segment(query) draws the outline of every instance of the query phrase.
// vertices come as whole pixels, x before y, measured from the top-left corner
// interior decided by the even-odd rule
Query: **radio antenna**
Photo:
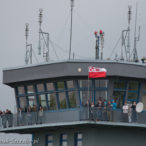
[[[137,34],[137,13],[138,5],[136,2],[136,9],[135,22],[135,27],[134,38],[134,42],[133,55],[133,60],[134,62],[138,62],[138,58],[137,49],[137,41],[141,40],[140,39],[140,25],[139,28],[138,37]]]
[[[43,57],[44,57],[46,62],[50,61],[49,60],[49,33],[45,32],[43,32],[41,27],[42,25],[43,11],[42,9],[39,9],[39,22],[38,20],[39,24],[39,40],[38,51],[38,55],[41,55],[42,48],[41,44],[43,43],[43,47],[44,45],[43,50]]]
[[[26,25],[25,30],[26,43],[26,47],[25,60],[25,64],[28,64],[30,62],[31,65],[32,63],[32,44],[30,44],[28,43],[29,29],[29,24],[27,23],[26,22],[25,27]]]
[[[74,4],[74,0],[71,0],[71,20],[70,33],[70,41],[69,54],[69,61],[71,58],[71,54],[72,40],[72,31],[73,17],[73,10]]]

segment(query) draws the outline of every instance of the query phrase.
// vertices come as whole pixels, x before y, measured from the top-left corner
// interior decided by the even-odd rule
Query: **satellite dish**
[[[144,107],[142,102],[139,102],[136,106],[136,111],[139,113],[143,111],[143,107]]]

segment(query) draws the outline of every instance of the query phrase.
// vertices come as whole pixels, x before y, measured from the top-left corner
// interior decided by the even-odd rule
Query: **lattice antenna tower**
[[[43,57],[47,63],[50,59],[49,56],[49,33],[43,31],[42,29],[43,11],[42,9],[39,9],[39,22],[38,20],[39,24],[39,38],[38,51],[38,55],[41,55],[43,52]]]
[[[127,29],[122,31],[122,48],[123,46],[125,50],[126,60],[129,61],[130,61],[130,33],[131,27],[130,29],[131,20],[132,10],[131,12],[132,7],[130,6],[128,6],[128,28]],[[121,55],[122,60],[123,58],[122,54],[124,53],[122,53],[123,51],[122,49],[121,52],[122,50]]]
[[[134,42],[133,55],[133,60],[134,62],[138,62],[138,58],[137,49],[137,43],[140,39],[140,27],[139,25],[138,36],[137,33],[137,10],[138,12],[137,8],[138,10],[138,5],[136,2],[136,8],[135,21],[135,27],[134,38]]]
[[[30,64],[28,63],[32,64],[32,44],[30,44],[28,43],[29,29],[29,25],[27,22],[25,25],[25,32],[26,42],[26,46],[25,59],[25,64]]]

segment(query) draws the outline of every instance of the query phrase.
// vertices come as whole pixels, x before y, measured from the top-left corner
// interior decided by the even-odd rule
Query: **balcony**
[[[43,111],[42,113],[38,112],[32,112],[12,114],[7,114],[0,117],[0,131],[4,131],[9,129],[21,128],[21,127],[26,128],[33,126],[37,126],[45,124],[62,123],[69,122],[86,121],[90,121],[98,123],[98,121],[101,125],[102,121],[104,124],[106,121],[107,125],[109,123],[113,125],[118,122],[122,124],[127,123],[128,123],[128,115],[123,114],[121,110],[114,110],[100,109],[96,107],[88,109],[90,108],[87,107],[81,107],[83,108],[67,109],[55,111]],[[136,124],[146,124],[146,113],[144,112],[140,113],[136,113],[136,121],[133,122]]]

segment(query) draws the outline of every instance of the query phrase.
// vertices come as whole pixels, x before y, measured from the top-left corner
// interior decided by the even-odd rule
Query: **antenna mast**
[[[72,30],[73,16],[73,10],[74,4],[74,0],[71,0],[71,20],[70,33],[70,42],[69,55],[69,61],[71,58],[71,54],[72,40]]]
[[[131,17],[131,8],[133,7],[129,6],[128,7],[129,11],[128,9],[128,38],[127,42],[128,40],[127,45],[127,53],[128,61],[130,61],[130,32],[131,28],[130,30]]]
[[[31,65],[32,63],[32,44],[30,44],[28,43],[29,29],[29,24],[27,23],[26,22],[25,27],[26,25],[25,30],[26,43],[26,47],[25,60],[25,64],[28,64],[30,62]]]
[[[138,10],[137,6],[138,7],[136,2],[136,9],[135,22],[135,26],[134,39],[134,43],[133,56],[133,60],[134,62],[138,62],[138,58],[137,49],[137,41],[141,40],[140,39],[140,25],[139,28],[139,33],[137,37],[137,8]]]
[[[43,47],[44,45],[43,50],[43,57],[44,57],[46,62],[50,61],[49,60],[49,33],[45,32],[42,31],[41,27],[42,23],[43,11],[42,9],[39,9],[39,40],[38,51],[38,55],[41,55],[41,48],[42,48],[41,44],[43,43]]]

